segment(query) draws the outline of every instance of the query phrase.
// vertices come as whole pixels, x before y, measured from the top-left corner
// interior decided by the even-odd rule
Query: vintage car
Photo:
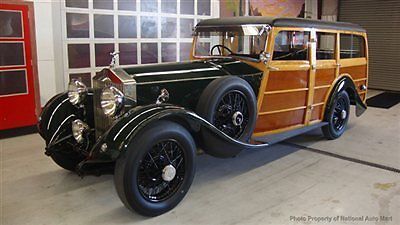
[[[38,127],[41,135],[46,143],[46,155],[50,156],[58,165],[81,175],[92,174],[114,173],[115,186],[120,198],[127,208],[147,216],[155,216],[169,211],[179,203],[188,191],[195,174],[195,155],[202,152],[217,157],[231,158],[244,150],[257,151],[266,149],[272,144],[316,128],[321,128],[326,138],[335,139],[342,135],[348,122],[351,104],[355,105],[356,116],[361,115],[366,109],[365,101],[367,88],[368,64],[367,37],[364,29],[355,24],[327,22],[303,19],[256,17],[239,17],[203,20],[195,28],[190,62],[144,65],[121,68],[111,65],[93,78],[93,88],[87,87],[79,80],[73,80],[68,87],[68,91],[55,96],[45,106],[39,120]]]

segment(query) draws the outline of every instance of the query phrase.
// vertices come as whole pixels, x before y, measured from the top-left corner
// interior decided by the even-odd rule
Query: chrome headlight
[[[85,97],[87,93],[87,88],[85,84],[84,85],[81,81],[75,80],[73,80],[69,83],[68,88],[68,98],[72,105],[76,105],[82,102]]]
[[[115,116],[121,110],[123,106],[124,96],[122,92],[116,88],[112,86],[104,88],[101,94],[101,106],[104,112],[107,116]]]
[[[74,138],[78,143],[82,143],[84,139],[83,133],[90,128],[89,127],[86,123],[78,119],[77,119],[72,122],[72,133]]]

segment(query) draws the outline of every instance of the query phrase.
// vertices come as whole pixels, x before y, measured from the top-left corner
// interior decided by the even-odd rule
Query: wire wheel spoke
[[[214,115],[213,122],[216,127],[223,132],[229,136],[236,139],[240,138],[244,131],[247,124],[249,120],[249,111],[245,96],[241,91],[233,90],[226,93],[221,99],[216,108],[216,111]],[[233,121],[234,113],[238,112],[244,117],[240,125],[235,125]]]
[[[332,118],[332,122],[334,127],[336,131],[339,131],[343,129],[345,125],[348,115],[347,111],[348,111],[347,107],[346,106],[346,102],[344,98],[339,98],[336,103],[335,107],[333,111]],[[344,112],[344,117],[343,115]]]
[[[139,191],[146,200],[154,202],[164,201],[172,196],[179,188],[182,184],[185,173],[185,166],[184,152],[179,143],[175,140],[164,140],[155,144],[139,163],[137,180]],[[163,179],[163,169],[168,166],[173,166],[176,170],[176,175],[172,180],[168,181]]]

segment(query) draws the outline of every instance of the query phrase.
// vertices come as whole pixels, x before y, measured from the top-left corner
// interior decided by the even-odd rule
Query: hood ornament
[[[169,91],[168,93],[167,89],[163,88],[165,89],[162,89],[160,94],[157,99],[156,104],[158,105],[168,101],[169,99]]]
[[[119,56],[119,51],[115,51],[109,54],[112,56],[112,57],[109,67],[112,68],[116,67],[115,66],[116,60]]]

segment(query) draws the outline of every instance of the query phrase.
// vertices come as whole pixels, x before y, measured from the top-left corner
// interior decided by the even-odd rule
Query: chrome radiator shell
[[[101,93],[105,87],[113,86],[115,87],[124,93],[124,97],[136,101],[136,81],[123,70],[123,69],[118,68],[117,69],[111,68],[108,69],[104,69],[93,78],[93,88],[94,96],[93,94],[94,119],[96,135],[96,140],[98,138],[108,130],[117,119],[117,117],[110,117],[105,115],[101,107]],[[124,109],[121,113],[123,114],[125,111]]]

